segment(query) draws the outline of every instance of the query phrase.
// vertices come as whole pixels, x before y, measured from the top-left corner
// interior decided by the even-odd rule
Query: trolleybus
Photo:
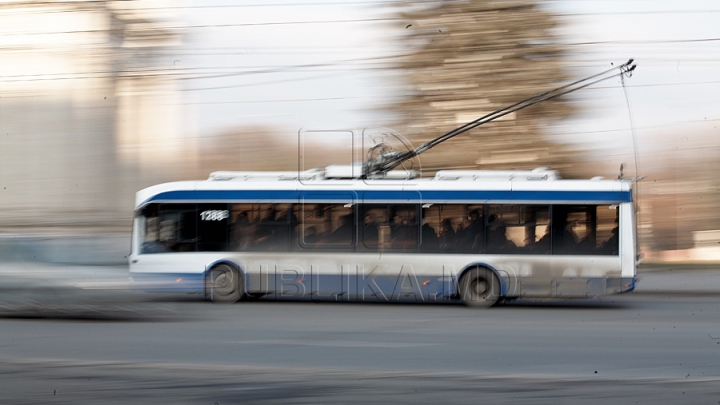
[[[304,172],[214,172],[207,180],[169,183],[148,187],[137,194],[130,260],[130,278],[155,288],[203,293],[212,301],[235,301],[247,297],[268,297],[282,299],[439,302],[459,299],[471,306],[490,306],[501,300],[523,297],[588,297],[632,291],[636,272],[635,223],[631,180],[563,180],[554,170],[540,169],[529,171],[439,171],[433,178],[422,179],[406,172],[376,180],[345,178],[348,168],[328,167]]]
[[[526,99],[486,115],[450,131],[414,149],[399,152],[380,142],[371,148],[362,162],[294,172],[214,172],[207,180],[170,183],[149,187],[137,193],[130,260],[131,279],[161,289],[201,292],[212,301],[232,302],[245,298],[269,297],[280,299],[441,302],[458,299],[470,306],[491,306],[499,301],[521,297],[587,297],[631,291],[635,283],[636,253],[632,180],[562,180],[556,171],[542,168],[530,171],[439,171],[431,178],[419,178],[419,172],[405,169],[404,163],[444,141],[513,112],[611,78],[630,74],[635,68],[631,60],[609,70]]]

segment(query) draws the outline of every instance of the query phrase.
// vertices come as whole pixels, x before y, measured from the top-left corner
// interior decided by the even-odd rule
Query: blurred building
[[[143,7],[144,1],[4,1],[0,2],[0,156],[0,233],[47,232],[55,230],[128,231],[135,190],[142,185],[147,173],[152,173],[155,166],[167,168],[173,159],[178,161],[186,149],[178,130],[180,115],[176,107],[179,96],[171,65],[161,51],[179,43],[179,34],[167,17],[158,13],[158,7]]]

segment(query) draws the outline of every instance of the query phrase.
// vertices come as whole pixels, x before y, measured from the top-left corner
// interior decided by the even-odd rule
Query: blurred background
[[[541,103],[454,139],[420,156],[425,176],[439,169],[531,169],[543,166],[555,168],[566,178],[618,177],[623,164],[625,177],[643,176],[638,187],[640,245],[645,260],[672,261],[720,260],[720,139],[717,128],[720,117],[720,5],[717,1],[575,0],[422,1],[378,0],[113,0],[1,0],[0,5],[0,256],[7,260],[25,259],[80,263],[121,263],[127,255],[135,191],[156,183],[184,179],[204,179],[214,170],[298,170],[298,131],[338,130],[339,138],[317,137],[304,142],[309,156],[347,156],[347,129],[392,128],[416,146],[468,121],[532,95],[599,72],[635,57],[638,68],[632,78],[610,80],[551,102]],[[306,169],[316,162],[301,162]]]

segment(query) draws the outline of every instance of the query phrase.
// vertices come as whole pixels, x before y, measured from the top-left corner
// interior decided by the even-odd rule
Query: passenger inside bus
[[[601,250],[605,253],[616,255],[619,253],[619,219],[616,215],[614,222],[614,226],[611,230],[611,235],[606,241],[601,244]]]
[[[338,218],[339,225],[331,235],[332,241],[336,243],[348,243],[352,242],[352,232],[353,228],[352,219],[352,214],[346,214],[348,215],[343,215]]]
[[[566,250],[571,250],[577,247],[580,241],[580,240],[574,229],[578,223],[574,221],[570,221],[566,223],[562,236],[563,246]]]
[[[395,208],[395,212],[393,216],[393,220],[390,224],[390,231],[392,247],[393,249],[406,252],[417,252],[417,225],[414,207],[412,209],[402,207],[404,208]]]
[[[431,227],[427,220],[423,216],[423,221],[421,229],[421,243],[420,247],[422,252],[437,252],[439,248],[439,239],[436,232],[434,228]]]
[[[233,250],[246,250],[252,240],[253,233],[250,224],[249,217],[247,211],[243,211],[236,215],[235,219],[230,226],[230,239],[233,246]]]
[[[378,223],[374,215],[370,212],[366,212],[364,216],[363,233],[363,242],[367,248],[377,248],[378,242],[379,231],[378,227]]]
[[[440,225],[439,242],[439,247],[441,251],[446,252],[451,252],[455,250],[455,245],[456,233],[453,227],[451,218],[446,218],[442,220]]]
[[[544,254],[550,252],[550,246],[551,248],[550,240],[551,236],[550,235],[550,227],[546,225],[545,231],[542,237],[535,242],[532,246],[532,250],[535,252]]]
[[[507,236],[507,227],[499,221],[497,215],[491,214],[488,220],[487,247],[489,253],[499,253],[511,250],[517,247]]]
[[[469,213],[456,233],[457,246],[461,251],[468,252],[477,252],[481,251],[483,246],[484,220],[478,209],[472,209]]]
[[[310,226],[306,228],[305,228],[303,236],[303,243],[307,245],[312,245],[317,244],[319,240],[316,228],[315,226]]]

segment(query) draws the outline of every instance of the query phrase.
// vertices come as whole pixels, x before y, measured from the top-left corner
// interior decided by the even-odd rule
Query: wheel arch
[[[203,275],[204,291],[207,291],[208,283],[208,277],[211,269],[219,265],[225,264],[230,266],[237,270],[239,277],[241,277],[243,281],[242,286],[242,291],[240,291],[241,295],[247,294],[247,279],[246,274],[241,266],[235,262],[229,259],[219,259],[212,262],[206,266]]]
[[[467,265],[458,273],[456,286],[457,290],[456,292],[459,296],[460,292],[460,281],[465,274],[470,270],[477,268],[485,268],[491,271],[497,278],[499,282],[500,286],[500,292],[499,296],[503,298],[507,295],[509,283],[509,275],[504,271],[498,270],[496,267],[484,262],[474,262]]]

